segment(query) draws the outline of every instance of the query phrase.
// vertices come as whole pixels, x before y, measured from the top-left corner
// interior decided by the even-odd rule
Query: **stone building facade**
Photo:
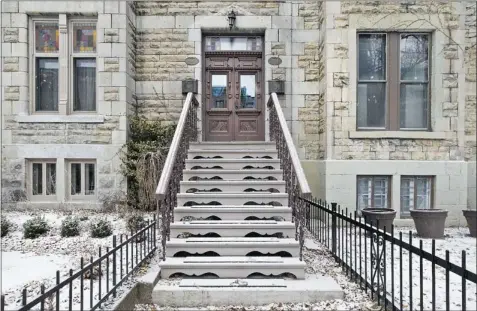
[[[476,22],[475,3],[462,1],[440,4],[436,1],[423,2],[278,0],[234,1],[62,1],[3,1],[2,6],[2,191],[15,199],[22,190],[27,198],[31,198],[32,163],[56,162],[57,182],[55,200],[42,198],[37,204],[71,202],[84,204],[86,195],[80,195],[83,200],[73,200],[70,190],[72,163],[95,163],[94,195],[87,202],[99,202],[113,192],[125,190],[125,184],[120,172],[119,150],[127,138],[127,117],[135,106],[141,115],[152,121],[173,122],[178,119],[185,96],[181,90],[182,80],[198,79],[198,98],[204,106],[204,69],[205,37],[226,36],[261,37],[264,81],[284,81],[285,92],[279,99],[314,195],[353,209],[372,205],[395,208],[402,224],[409,222],[405,206],[445,208],[449,210],[448,225],[462,224],[461,209],[468,207],[475,208],[476,146]],[[45,17],[57,20],[59,32],[59,108],[55,113],[35,113],[33,68],[34,22]],[[70,52],[73,23],[79,17],[96,24],[96,49],[92,56],[96,59],[96,111],[79,114],[72,110],[74,90],[67,82],[75,77]],[[410,103],[424,104],[424,126],[418,130],[403,127],[395,115],[411,115],[393,97],[412,82],[399,80],[399,69],[390,65],[418,54],[422,57],[418,65],[429,69],[411,69],[415,77],[419,76],[420,91],[409,91]],[[372,81],[363,82],[359,61],[367,58],[374,57],[387,72],[381,93],[368,96],[363,93]],[[384,96],[379,107],[369,106],[370,110],[383,111],[381,118],[384,123],[374,128],[363,127],[363,114],[372,117],[362,105],[380,94]],[[381,54],[376,57],[366,52],[366,44],[381,44]],[[420,41],[421,51],[408,52],[404,47]],[[230,29],[227,17],[232,10],[236,13],[235,27]],[[204,114],[200,111],[201,139],[205,139]],[[263,83],[264,102],[268,101],[268,83]],[[424,96],[422,101],[415,101],[416,93]],[[87,165],[82,165],[84,181]],[[268,139],[268,125],[264,135]]]

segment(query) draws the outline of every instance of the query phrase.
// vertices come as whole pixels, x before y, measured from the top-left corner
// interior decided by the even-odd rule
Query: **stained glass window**
[[[82,23],[80,24],[74,24],[73,29],[73,49],[75,53],[92,53],[96,52],[96,23]]]
[[[59,48],[59,29],[57,23],[47,22],[42,22],[40,23],[35,23],[35,43],[36,51],[42,53],[54,53],[58,52]]]

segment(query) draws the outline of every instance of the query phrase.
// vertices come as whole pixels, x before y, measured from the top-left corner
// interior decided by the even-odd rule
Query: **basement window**
[[[71,199],[76,200],[86,200],[90,199],[95,196],[96,192],[96,165],[94,161],[78,161],[69,161],[68,166],[68,170],[69,192]]]
[[[29,177],[27,180],[27,189],[31,200],[36,201],[41,200],[45,201],[56,200],[56,185],[57,179],[56,164],[56,160],[30,160],[28,163],[28,173]]]

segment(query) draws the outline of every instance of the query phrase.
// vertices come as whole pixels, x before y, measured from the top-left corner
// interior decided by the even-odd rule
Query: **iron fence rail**
[[[95,310],[101,307],[102,303],[111,296],[116,297],[118,287],[134,272],[141,266],[143,262],[153,254],[157,248],[156,231],[156,218],[155,214],[152,222],[148,220],[145,227],[135,232],[131,232],[130,236],[121,234],[118,239],[115,234],[112,238],[112,248],[106,247],[106,252],[102,254],[102,248],[99,246],[97,259],[90,257],[89,263],[85,264],[85,260],[82,256],[80,259],[80,269],[74,273],[72,269],[69,270],[69,276],[61,282],[60,277],[60,270],[56,271],[56,285],[46,290],[43,284],[40,288],[40,294],[31,301],[27,301],[28,295],[26,287],[22,291],[22,306],[15,310],[20,311],[31,310],[39,305],[39,310],[44,311],[47,299],[55,299],[54,307],[49,308],[57,311],[62,310]],[[74,305],[73,282],[79,282],[79,301]],[[66,286],[68,289],[67,294],[68,298],[67,307],[61,305],[60,298],[64,293]],[[1,311],[6,310],[5,299],[5,295],[1,295]],[[89,278],[89,290],[83,287]],[[95,287],[94,275],[97,274],[97,286]],[[105,288],[103,288],[103,281]]]
[[[334,203],[328,204],[322,201],[300,197],[301,201],[305,203],[307,228],[317,240],[329,249],[348,277],[359,284],[363,290],[370,293],[372,299],[376,299],[378,304],[388,310],[452,310],[451,300],[457,300],[456,296],[451,297],[451,293],[457,292],[451,287],[450,280],[459,278],[461,283],[459,301],[459,310],[477,310],[477,274],[467,269],[466,262],[466,252],[462,250],[460,266],[450,261],[449,251],[445,250],[445,258],[436,256],[436,242],[433,238],[430,252],[423,249],[423,241],[419,240],[419,248],[413,244],[411,231],[409,234],[409,242],[404,241],[402,231],[396,237],[394,225],[391,229],[377,229],[380,223],[372,224],[365,223],[362,218],[357,216],[356,212],[351,213]],[[468,288],[473,291],[475,305],[468,306]],[[438,282],[444,282],[445,297],[441,297],[442,289],[438,294],[436,287]],[[429,276],[424,274],[425,268],[429,268],[431,282],[424,281]],[[417,262],[417,267],[413,267],[413,257]],[[438,306],[437,299],[441,302]]]

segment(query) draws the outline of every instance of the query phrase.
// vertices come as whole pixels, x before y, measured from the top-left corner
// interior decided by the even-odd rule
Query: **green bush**
[[[135,232],[143,228],[147,225],[146,221],[143,216],[139,215],[132,215],[128,217],[127,222],[127,227],[130,232]]]
[[[8,220],[5,216],[2,216],[1,219],[1,237],[3,237],[7,235],[10,231],[13,226],[13,223]]]
[[[27,221],[23,224],[24,232],[24,238],[33,239],[34,239],[49,232],[50,228],[50,227],[44,218],[40,216],[37,216]]]
[[[61,236],[64,237],[71,237],[80,235],[80,227],[79,220],[70,216],[68,216],[62,221],[61,228]]]
[[[112,229],[112,225],[109,221],[102,219],[92,222],[91,227],[91,237],[96,238],[103,238],[112,235],[113,231]]]

